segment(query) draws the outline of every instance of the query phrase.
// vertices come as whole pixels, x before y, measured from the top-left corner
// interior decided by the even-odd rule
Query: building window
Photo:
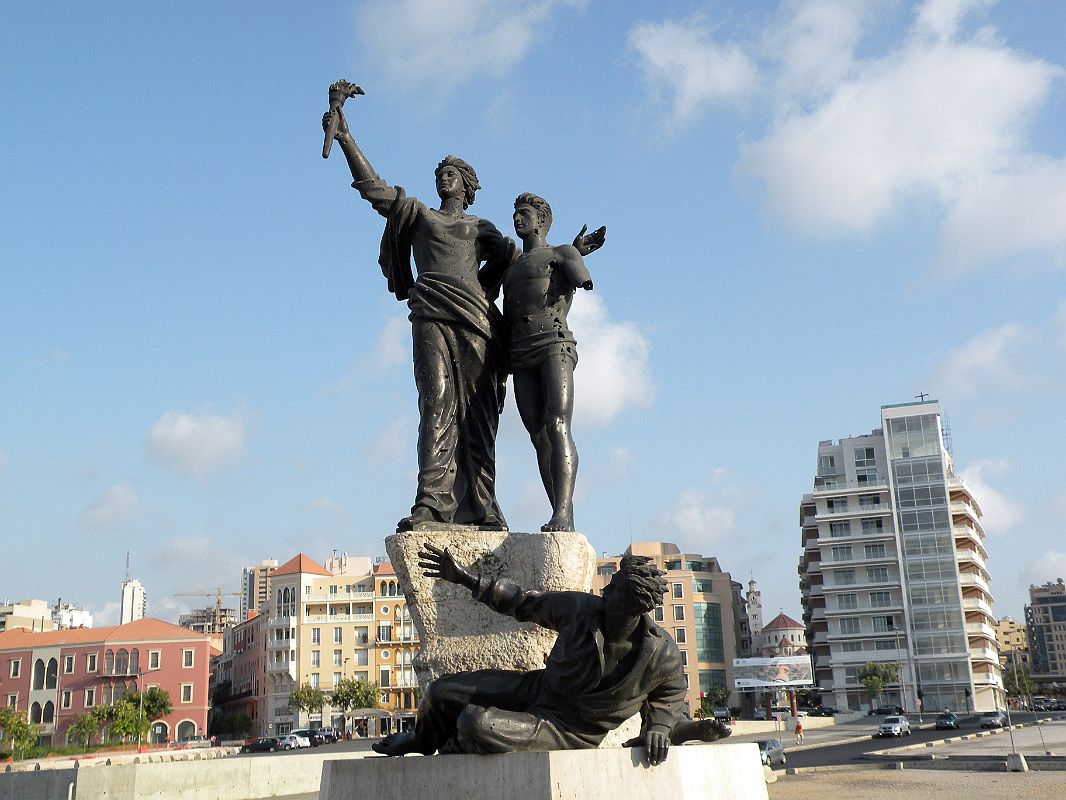
[[[823,455],[819,457],[818,475],[825,476],[836,475],[835,458],[833,455]]]
[[[832,497],[827,499],[827,510],[831,513],[836,513],[848,511],[848,501],[847,497]]]
[[[885,566],[867,567],[867,578],[869,583],[885,583],[889,581],[888,571],[888,567]]]
[[[887,607],[892,605],[891,594],[889,591],[877,591],[870,593],[870,603],[871,607]]]
[[[69,709],[71,706],[72,698],[72,694],[71,690],[63,690],[61,694],[61,709]]]
[[[653,610],[653,619],[657,622],[664,622],[664,610],[662,605],[656,606]]]
[[[865,535],[879,535],[883,533],[883,520],[880,518],[866,518],[861,520],[862,526],[862,533]]]
[[[834,570],[834,581],[835,585],[849,585],[855,583],[855,570],[853,569]]]
[[[845,641],[840,643],[842,653],[843,652],[861,652],[863,649],[863,643],[860,641]]]
[[[687,668],[689,664],[687,650],[680,650],[682,666]]]
[[[64,656],[64,674],[72,674],[74,671],[74,665],[75,657],[72,655]]]
[[[693,603],[697,661],[708,663],[721,663],[725,661],[721,607],[719,603]]]
[[[832,561],[846,561],[852,559],[852,547],[849,545],[838,545],[832,547]]]
[[[319,668],[321,664],[320,661],[320,651],[314,649],[311,653],[311,668]]]
[[[692,591],[695,593],[709,593],[713,592],[712,582],[711,579],[698,579],[693,579],[692,586]]]
[[[95,673],[97,670],[97,653],[91,653],[86,655],[86,672],[91,673]]]
[[[193,695],[193,684],[181,684],[180,691],[180,702],[185,704],[192,703]]]
[[[673,605],[673,619],[676,621],[685,621],[685,610],[684,606],[680,605]]]
[[[674,638],[676,643],[681,644],[686,643],[686,630],[683,626],[678,628],[674,628]]]
[[[893,630],[893,616],[881,617],[880,616],[872,618],[874,632],[888,632]]]
[[[879,508],[881,504],[880,501],[880,496],[876,494],[868,494],[864,495],[859,495],[859,505],[860,509],[872,509]]]
[[[837,596],[837,605],[839,609],[854,609],[858,607],[857,599],[857,595],[852,593],[845,594],[841,594]]]
[[[876,468],[868,468],[864,469],[856,469],[856,480],[858,484],[872,484],[877,483],[878,479]]]
[[[392,641],[392,625],[379,625],[379,641],[384,642]]]
[[[675,599],[679,599],[683,598],[683,583],[672,583],[672,594]]]
[[[856,634],[860,633],[860,622],[858,618],[854,617],[844,617],[839,620],[841,634]]]
[[[867,467],[875,465],[875,452],[873,447],[854,448],[855,467]]]
[[[599,575],[604,577],[608,577],[612,575],[616,572],[616,566],[613,564],[606,564],[599,566],[597,571]]]
[[[342,627],[333,627],[333,644],[342,644]]]
[[[881,651],[896,650],[896,644],[894,640],[890,639],[880,639],[874,641],[874,649]]]
[[[388,688],[391,684],[390,677],[391,673],[388,668],[381,668],[379,674],[379,687],[384,688]]]
[[[21,660],[13,660],[10,662],[9,677],[14,678],[20,677],[21,667]]]
[[[858,671],[859,673],[859,667],[847,667],[844,669],[845,683],[851,684],[855,684],[859,682]]]
[[[312,687],[316,689],[320,688],[320,678],[319,673],[312,673],[310,676],[310,683]]]
[[[336,596],[338,593],[338,586],[336,585],[331,585],[329,588],[329,594],[332,596]]]
[[[335,688],[339,685],[342,676],[340,672],[333,672],[333,688]]]
[[[154,651],[149,651],[148,665],[150,670],[157,670],[161,668],[161,651],[156,650]]]
[[[17,707],[17,694],[9,694],[7,697],[7,706],[13,708]]]
[[[333,650],[333,666],[342,666],[342,650]]]
[[[878,543],[876,544],[867,544],[864,548],[866,558],[886,558],[886,548],[884,543]]]
[[[84,700],[84,708],[90,708],[95,705],[95,688],[89,688],[85,689]]]
[[[320,628],[315,627],[311,629],[311,642],[314,646],[320,644]]]
[[[830,535],[832,538],[851,536],[851,526],[850,521],[830,522]]]

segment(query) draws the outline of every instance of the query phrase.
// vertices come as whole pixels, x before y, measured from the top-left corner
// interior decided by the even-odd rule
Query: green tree
[[[67,730],[67,740],[85,746],[90,744],[92,736],[98,733],[99,729],[99,723],[90,712],[86,712],[81,714],[74,718]]]
[[[724,687],[715,687],[707,691],[701,699],[700,705],[700,709],[705,717],[711,717],[715,708],[723,707],[727,701],[730,693],[728,688]]]
[[[1004,689],[1009,696],[1016,697],[1031,696],[1037,689],[1037,684],[1027,672],[1023,670],[1003,669],[1003,675]]]
[[[330,694],[330,701],[331,708],[345,713],[352,709],[363,708],[377,708],[379,701],[380,691],[378,686],[356,678],[344,678],[337,685]],[[346,720],[344,729],[342,735],[346,730]]]
[[[38,735],[36,727],[28,722],[25,712],[16,711],[13,707],[0,707],[0,747],[5,749],[9,748],[15,759],[19,759],[19,754],[35,744]]]
[[[149,722],[153,722],[172,713],[173,707],[171,700],[167,691],[158,687],[149,687],[141,698],[137,693],[125,696],[124,700],[128,701],[136,707],[140,699],[143,705],[144,716]]]
[[[325,692],[306,683],[294,690],[290,696],[289,707],[294,710],[302,711],[308,714],[320,712],[326,703],[327,698]]]
[[[870,699],[876,699],[880,705],[882,691],[886,684],[895,683],[898,679],[898,664],[886,662],[868,662],[858,670],[859,681],[863,684]]]

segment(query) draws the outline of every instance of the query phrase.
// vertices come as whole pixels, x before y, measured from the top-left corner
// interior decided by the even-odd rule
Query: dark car
[[[312,747],[316,747],[326,742],[325,738],[322,734],[322,729],[297,729],[290,732],[308,739]]]
[[[279,739],[275,737],[261,737],[246,745],[241,748],[241,752],[245,753],[258,752],[275,752],[281,748],[281,744]]]
[[[759,747],[761,760],[764,765],[772,767],[776,764],[783,766],[786,764],[786,756],[782,745],[780,741],[776,739],[769,739],[756,741]]]
[[[815,717],[832,717],[837,713],[835,708],[830,707],[820,706],[812,709],[809,713],[810,716]]]
[[[878,716],[902,715],[904,711],[902,707],[897,705],[887,705],[871,709],[867,715]]]
[[[943,712],[937,715],[935,723],[936,730],[947,730],[949,729],[958,730],[960,726],[959,719],[954,713],[948,712]]]

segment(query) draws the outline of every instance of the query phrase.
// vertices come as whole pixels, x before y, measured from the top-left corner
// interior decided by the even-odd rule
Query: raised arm
[[[586,290],[593,290],[593,284],[591,276],[584,262],[581,252],[574,245],[560,245],[555,248],[555,257],[552,263],[565,274],[570,285],[574,288],[582,288]]]
[[[341,148],[344,154],[353,178],[352,186],[383,216],[387,214],[398,194],[397,188],[386,185],[370,164],[350,133],[342,109],[325,113],[322,123],[324,130],[328,130],[332,116],[337,115],[337,126],[334,138]]]

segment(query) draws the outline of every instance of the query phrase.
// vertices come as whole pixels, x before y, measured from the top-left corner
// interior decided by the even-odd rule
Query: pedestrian
[[[803,742],[804,734],[804,729],[801,721],[797,720],[794,731],[796,739],[796,744],[800,744]]]

